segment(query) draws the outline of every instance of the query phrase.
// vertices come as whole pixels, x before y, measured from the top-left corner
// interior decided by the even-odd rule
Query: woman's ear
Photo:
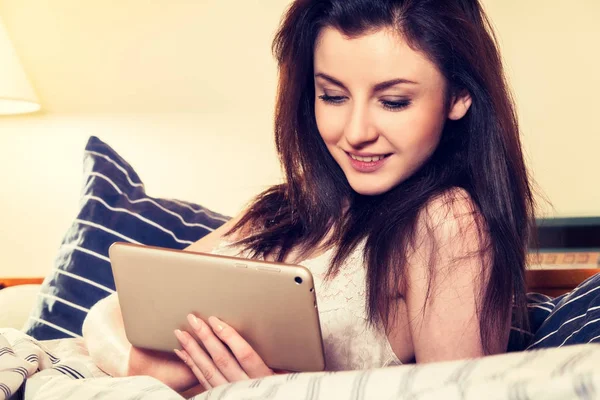
[[[468,111],[472,103],[472,99],[470,93],[463,91],[457,95],[453,96],[452,99],[448,114],[448,118],[452,120],[458,120],[464,117]]]

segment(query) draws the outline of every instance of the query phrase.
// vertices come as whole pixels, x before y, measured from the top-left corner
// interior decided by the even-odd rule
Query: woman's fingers
[[[202,343],[209,354],[214,367],[230,382],[248,379],[248,375],[244,371],[235,358],[219,338],[215,334],[211,328],[205,322],[190,314],[187,319],[193,329],[195,334]]]
[[[189,333],[176,330],[175,335],[183,347],[183,351],[176,353],[191,369],[194,374],[198,379],[204,385],[203,381],[207,382],[211,387],[213,387],[229,382],[216,367],[211,358],[200,346],[196,341]]]
[[[235,357],[239,366],[244,370],[248,377],[252,378],[256,378],[273,375],[273,371],[267,366],[259,355],[255,351],[234,329],[215,317],[209,317],[208,322],[212,328],[212,331],[217,335],[218,339],[227,345]],[[215,360],[215,355],[211,353]]]
[[[272,375],[275,373],[264,362],[251,346],[231,327],[213,316],[209,318],[210,326],[190,313],[188,320],[195,334],[202,344],[204,348],[188,333],[176,330],[175,333],[183,349],[174,351],[178,356],[192,371],[202,385],[208,389],[229,382]]]

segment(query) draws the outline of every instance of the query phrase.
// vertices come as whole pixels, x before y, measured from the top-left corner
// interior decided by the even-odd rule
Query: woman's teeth
[[[372,156],[364,157],[358,156],[351,154],[349,154],[352,159],[363,162],[376,162],[381,160],[386,157],[384,155],[376,156]]]

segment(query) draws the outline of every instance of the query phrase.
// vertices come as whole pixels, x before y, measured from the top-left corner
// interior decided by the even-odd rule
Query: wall
[[[510,81],[514,91],[521,123],[524,145],[530,168],[537,183],[540,196],[541,215],[554,216],[600,216],[600,187],[597,183],[599,175],[597,152],[600,147],[600,123],[597,117],[600,106],[600,73],[600,53],[598,49],[600,41],[600,2],[596,0],[573,0],[568,2],[559,0],[484,0],[488,11],[497,29]],[[550,204],[544,202],[543,198],[549,200]]]
[[[0,0],[0,14],[41,100],[45,112],[40,115],[0,119],[0,210],[0,249],[3,254],[0,270],[2,276],[41,276],[51,268],[56,249],[75,212],[80,189],[82,149],[88,136],[94,134],[107,141],[137,169],[151,195],[175,197],[198,202],[224,213],[233,214],[252,196],[281,178],[272,143],[272,115],[276,71],[269,44],[288,0],[249,0],[230,2],[219,0],[188,1],[94,0],[83,2],[76,0]],[[514,88],[523,128],[523,140],[529,164],[541,191],[555,207],[542,206],[545,215],[600,215],[600,187],[595,184],[596,149],[600,143],[600,130],[597,120],[600,55],[592,50],[600,43],[600,3],[595,0],[558,1],[486,0],[486,6],[498,30],[510,80]]]

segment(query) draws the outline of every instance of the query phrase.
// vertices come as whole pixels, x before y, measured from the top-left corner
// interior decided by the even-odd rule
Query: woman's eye
[[[411,100],[391,101],[385,100],[381,100],[381,104],[387,109],[393,111],[395,111],[403,109],[407,107],[411,104]]]
[[[335,104],[341,104],[345,99],[345,97],[341,96],[330,96],[325,94],[318,97],[326,103]]]
[[[393,111],[397,111],[407,107],[411,104],[411,100],[402,100],[396,101],[384,100],[380,100],[381,104],[387,109]],[[337,104],[337,105],[341,104],[346,100],[346,96],[332,96],[325,94],[318,97],[324,102],[331,104]]]

